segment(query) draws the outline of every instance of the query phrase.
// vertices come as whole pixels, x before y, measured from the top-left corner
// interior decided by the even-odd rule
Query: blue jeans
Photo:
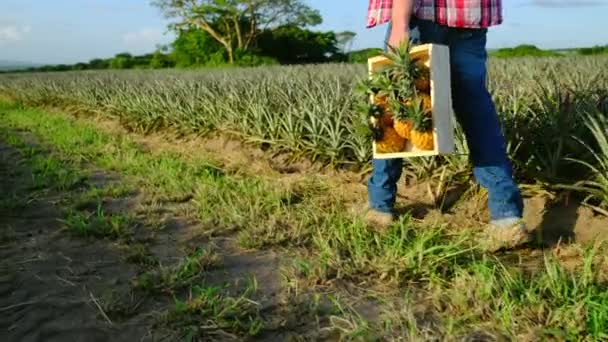
[[[473,164],[473,172],[477,182],[488,191],[491,220],[521,218],[523,213],[523,204],[520,192],[513,178],[511,164],[507,157],[505,141],[494,104],[486,86],[486,63],[487,59],[486,46],[486,29],[460,29],[437,25],[433,22],[420,20],[413,18],[410,33],[413,43],[434,43],[449,46],[451,68],[453,107],[456,117],[465,134],[470,153],[470,158]],[[397,189],[397,184],[402,172],[402,159],[379,160],[375,158],[372,162],[373,171],[368,183],[369,204],[372,209],[388,213],[393,212]]]

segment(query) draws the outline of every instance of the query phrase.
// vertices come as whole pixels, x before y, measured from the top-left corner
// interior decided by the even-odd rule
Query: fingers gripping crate
[[[431,44],[413,46],[410,50],[410,57],[419,59],[417,63],[421,63],[430,70],[430,88],[433,146],[432,150],[424,150],[416,148],[409,139],[405,142],[405,147],[401,152],[382,153],[377,150],[377,143],[373,141],[373,158],[378,159],[409,158],[414,157],[453,154],[455,149],[452,104],[449,48],[443,45]],[[368,59],[368,69],[370,77],[375,72],[392,62],[385,56],[379,56]],[[370,101],[374,101],[373,95]]]

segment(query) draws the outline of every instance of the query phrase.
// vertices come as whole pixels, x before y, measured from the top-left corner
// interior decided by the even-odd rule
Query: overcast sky
[[[165,31],[167,23],[156,8],[151,6],[149,0],[0,0],[0,60],[11,60],[41,63],[73,63],[99,57],[110,57],[120,52],[139,54],[153,51],[156,45],[170,42],[173,36]],[[504,0],[504,25],[490,29],[488,44],[489,48],[513,46],[524,42],[547,48],[557,48],[608,44],[608,0]],[[312,7],[321,10],[325,23],[314,29],[339,31],[348,30],[358,33],[353,48],[380,47],[384,34],[385,27],[369,30],[364,28],[367,0],[306,0]]]

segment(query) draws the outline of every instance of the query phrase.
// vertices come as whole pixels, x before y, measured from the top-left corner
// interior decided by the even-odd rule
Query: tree
[[[115,56],[110,62],[110,68],[115,69],[128,69],[132,67],[133,65],[133,58],[131,54],[127,53],[120,53]]]
[[[499,49],[491,54],[491,56],[496,57],[522,57],[526,56],[539,57],[547,57],[560,56],[560,54],[550,50],[543,50],[533,45],[526,44],[522,44],[517,46],[513,48],[503,48]]]
[[[369,58],[377,56],[383,54],[383,50],[379,48],[370,48],[354,51],[349,52],[347,56],[347,60],[349,63],[353,63],[360,64],[358,63],[366,64]]]
[[[89,61],[89,68],[92,69],[104,69],[108,68],[109,64],[110,63],[106,60],[97,58]]]
[[[318,63],[326,62],[336,55],[339,51],[336,47],[336,34],[333,32],[316,32],[300,28],[294,25],[286,25],[270,30],[266,30],[260,37],[258,44],[258,50],[260,54],[277,59],[280,63],[285,64]]]
[[[170,27],[177,30],[181,29],[196,28],[206,32],[226,50],[230,64],[234,62],[235,50],[248,50],[255,41],[260,30],[281,25],[292,24],[303,27],[320,24],[322,20],[319,12],[304,4],[303,0],[152,0],[152,4],[160,8],[167,18],[176,20]]]
[[[174,62],[169,55],[163,54],[160,50],[156,50],[152,56],[150,60],[150,62],[149,66],[154,69],[157,69],[173,67],[175,64]]]
[[[336,34],[336,40],[339,48],[343,54],[348,54],[348,53],[352,46],[355,36],[356,38],[356,33],[351,31],[345,31],[337,33]]]
[[[215,40],[206,32],[196,28],[190,28],[179,31],[175,40],[172,44],[173,50],[172,54],[177,67],[182,67],[199,66],[213,64],[217,64],[219,58],[225,64],[225,50],[222,49],[222,45]]]

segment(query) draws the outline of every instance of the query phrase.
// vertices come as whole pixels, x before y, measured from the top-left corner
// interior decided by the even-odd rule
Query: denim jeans
[[[434,43],[449,46],[450,56],[453,104],[454,113],[465,134],[476,181],[488,191],[489,199],[488,204],[492,222],[505,219],[521,218],[523,213],[523,203],[519,189],[513,178],[511,164],[507,157],[505,141],[494,104],[486,86],[486,63],[487,59],[486,48],[486,29],[466,29],[452,28],[413,18],[411,23],[410,32],[411,39],[414,44]],[[368,181],[369,206],[373,209],[389,213],[393,212],[397,189],[397,182],[401,176],[403,160],[399,159],[379,160],[375,158],[372,162],[373,171]]]

